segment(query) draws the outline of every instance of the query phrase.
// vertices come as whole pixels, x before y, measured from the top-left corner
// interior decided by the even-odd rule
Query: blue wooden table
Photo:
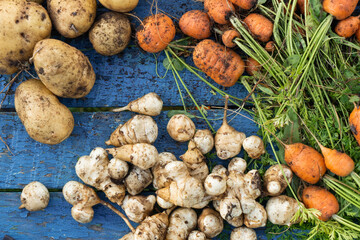
[[[181,144],[174,141],[170,138],[166,131],[169,110],[180,108],[181,102],[175,82],[170,72],[165,78],[159,78],[155,72],[156,62],[154,55],[143,53],[133,44],[122,53],[116,56],[106,57],[98,54],[93,50],[86,34],[76,39],[60,39],[82,50],[89,58],[97,75],[97,79],[94,87],[89,95],[82,99],[60,99],[64,104],[72,109],[75,120],[75,129],[69,138],[60,144],[53,146],[38,143],[29,137],[14,110],[14,92],[20,81],[30,76],[21,75],[8,94],[0,113],[0,135],[9,146],[12,152],[8,151],[4,144],[0,144],[0,217],[0,239],[7,234],[18,240],[23,239],[117,239],[130,231],[120,218],[102,206],[96,206],[94,220],[88,224],[80,224],[73,220],[70,213],[71,206],[62,197],[61,189],[65,183],[71,180],[79,180],[74,169],[77,160],[81,155],[86,155],[95,147],[105,147],[104,143],[116,127],[130,118],[134,114],[129,112],[115,113],[107,111],[98,111],[99,108],[124,106],[130,101],[152,91],[158,93],[164,101],[165,111],[159,116],[154,118],[159,127],[159,136],[155,144],[159,152],[168,151],[178,156],[186,152],[187,144]],[[19,210],[20,200],[20,193],[24,185],[35,180],[44,183],[51,192],[50,204],[45,210],[37,212],[29,212],[23,209]],[[182,71],[181,75],[197,101],[207,106],[223,106],[224,99],[219,95],[213,93],[209,87],[187,71]],[[203,9],[202,3],[186,0],[160,0],[158,4],[159,8],[178,20],[183,13],[192,9]],[[256,134],[258,129],[255,124],[246,118],[236,117],[230,122],[236,129],[244,132],[248,135]],[[139,6],[132,12],[142,19],[151,13],[150,7],[151,3],[144,0],[140,0]],[[220,108],[208,111],[210,121],[216,129],[220,126],[223,112]],[[225,90],[232,95],[242,98],[248,94],[241,84],[237,84],[233,87]],[[160,76],[166,72],[160,61],[165,57],[159,54],[158,72]],[[2,89],[12,76],[0,76],[0,88]],[[196,127],[200,129],[208,127],[202,119],[195,119]],[[189,107],[195,106],[184,90],[185,102]],[[264,229],[257,230],[259,239],[266,239]],[[99,7],[98,14],[107,10]],[[99,194],[102,199],[106,199],[103,194]],[[131,21],[136,25],[136,19]],[[195,110],[194,115],[200,115]],[[242,151],[239,156],[244,156]]]

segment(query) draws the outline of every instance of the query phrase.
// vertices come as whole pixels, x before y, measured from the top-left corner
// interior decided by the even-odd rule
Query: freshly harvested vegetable
[[[154,178],[153,185],[155,189],[159,189],[164,187],[174,180],[170,177],[174,175],[174,171],[177,172],[176,168],[172,169],[168,169],[168,164],[172,162],[177,161],[176,157],[171,153],[169,152],[163,152],[159,154],[158,160],[155,165],[151,168]],[[187,172],[187,167],[182,162],[180,169],[183,168],[182,170],[186,170],[184,171]]]
[[[226,0],[204,0],[204,7],[206,11],[212,20],[213,19],[216,23],[221,24],[225,24],[229,23],[229,19],[231,15],[235,12],[235,9],[233,5],[230,1]]]
[[[124,184],[128,193],[134,196],[140,193],[148,186],[152,183],[153,177],[151,173],[150,169],[144,170],[135,166],[133,166],[129,173],[124,180]]]
[[[142,222],[147,216],[149,216],[153,209],[156,202],[156,199],[154,195],[144,196],[139,195],[137,196],[132,196],[126,195],[121,206],[124,211],[125,212],[127,217],[132,221],[138,223]]]
[[[231,226],[236,227],[241,227],[244,223],[244,214],[242,214],[238,217],[234,218],[227,220],[226,220]]]
[[[165,239],[166,233],[166,231],[169,225],[169,221],[168,216],[166,213],[158,213],[158,214],[145,218],[145,220],[137,227],[135,232],[134,235],[134,240],[161,240]]]
[[[227,119],[228,96],[226,96],[224,113],[223,124],[218,130],[215,136],[215,146],[217,154],[217,155],[220,159],[225,160],[233,157],[239,154],[240,153],[243,142],[246,137],[244,133],[236,131],[235,129],[228,124]]]
[[[283,164],[280,165],[276,164],[267,169],[264,175],[264,190],[268,196],[278,196],[283,193],[283,191],[288,187],[287,183],[283,174],[284,173],[288,182],[291,183],[293,175],[291,169],[287,166]]]
[[[104,191],[109,200],[121,206],[123,200],[125,196],[125,189],[124,185],[119,185],[115,184],[111,181],[108,169],[109,161],[107,153],[103,148],[98,147],[93,149],[89,156],[81,156],[75,166],[76,173],[79,178],[85,183],[94,187],[99,190]]]
[[[233,29],[230,29],[225,31],[222,36],[222,41],[225,46],[231,48],[235,47],[236,45],[233,41],[234,39],[239,38],[240,38],[240,34],[237,30]]]
[[[126,15],[120,13],[112,12],[106,12],[98,17],[98,18],[91,28],[89,32],[89,39],[93,46],[96,51],[101,54],[106,56],[110,56],[115,55],[121,52],[126,48],[129,43],[131,39],[131,25],[129,20]]]
[[[134,234],[135,233],[131,232],[125,235],[121,238],[118,240],[134,240]]]
[[[211,174],[208,175],[205,180],[204,183],[205,190],[207,195],[214,196],[218,196],[224,193],[226,193],[225,192],[227,188],[227,177],[226,173],[222,173],[221,170],[221,168],[215,168],[215,166]],[[216,165],[221,167],[223,167],[220,165]]]
[[[158,195],[156,198],[157,203],[161,208],[165,209],[169,209],[175,206],[174,205],[174,204],[171,203],[166,201],[160,197]]]
[[[230,193],[227,193],[225,197],[221,199],[219,207],[219,212],[221,216],[224,220],[230,221],[235,219],[241,217],[242,215],[243,214],[241,205],[239,199],[238,199]]]
[[[246,65],[245,70],[248,74],[252,76],[261,69],[261,66],[259,62],[258,62],[254,59],[250,57],[245,61],[245,62]]]
[[[335,31],[339,36],[343,37],[348,38],[354,35],[358,29],[360,25],[360,21],[358,16],[351,16],[343,20],[339,21],[335,27]]]
[[[360,107],[355,106],[354,110],[351,113],[349,117],[349,122],[351,130],[354,135],[356,140],[360,146]],[[360,36],[360,26],[359,29],[358,31]]]
[[[111,179],[119,181],[123,180],[127,174],[129,170],[129,168],[128,163],[119,159],[115,158],[114,158],[112,159],[111,159],[108,165],[108,172]]]
[[[320,145],[321,150],[324,157],[325,164],[328,169],[332,172],[339,176],[343,177],[347,176],[352,173],[355,167],[355,164],[353,160],[345,153],[340,152],[335,149],[330,149]]]
[[[358,1],[359,0],[324,0],[322,4],[323,4],[323,10],[328,13],[332,15],[338,20],[342,20],[350,16],[354,11],[357,5]]]
[[[88,94],[94,85],[96,76],[89,60],[81,51],[59,40],[51,39],[47,39],[39,42],[35,45],[33,56],[33,60],[36,71],[40,79],[47,88],[56,95],[65,98],[82,98]]]
[[[245,10],[249,10],[254,7],[257,2],[257,0],[231,0],[231,1],[234,5],[238,6],[243,9]]]
[[[1,21],[0,30],[0,74],[13,74],[23,67],[24,64],[28,61],[31,56],[36,43],[41,40],[50,37],[52,25],[47,12],[41,5],[33,2],[8,0],[2,0],[0,3],[0,23]]]
[[[144,51],[152,53],[156,53],[161,51],[165,49],[172,40],[174,39],[176,31],[173,21],[169,17],[162,13],[157,13],[159,14],[152,15],[144,19],[143,23],[138,28],[135,36],[138,44]]]
[[[72,114],[67,107],[60,103],[56,96],[48,90],[40,80],[35,79],[31,79],[20,84],[17,88],[15,94],[15,109],[26,130],[30,137],[39,142],[47,144],[57,144],[68,138],[72,132],[74,127],[74,119]]]
[[[274,224],[279,225],[285,225],[290,226],[295,223],[292,220],[299,208],[299,203],[293,198],[289,197],[285,195],[283,195],[279,196],[273,197],[269,199],[266,205],[266,210],[268,218],[269,221]]]
[[[119,12],[129,12],[133,10],[138,4],[138,0],[99,0],[100,3],[107,8],[114,11]]]
[[[153,144],[157,138],[158,134],[158,127],[155,121],[151,117],[142,115],[135,115],[123,125],[119,125],[114,131],[111,135],[109,140],[105,142],[108,145],[112,145],[118,147],[129,144],[144,143]]]
[[[229,163],[228,168],[228,172],[234,171],[240,173],[245,173],[246,167],[247,169],[247,164],[245,160],[241,158],[237,157],[235,158],[233,158]]]
[[[357,31],[356,30],[355,36],[358,42],[360,42],[360,25]]]
[[[25,208],[29,211],[38,211],[46,208],[47,207],[49,202],[50,196],[48,189],[41,183],[37,181],[35,181],[26,185],[22,191],[20,198],[22,203],[19,209]]]
[[[272,35],[273,31],[273,23],[268,19],[262,15],[260,14],[255,13],[251,13],[243,20],[249,30],[255,38],[264,43],[269,41]]]
[[[206,159],[201,152],[196,146],[195,142],[191,140],[189,142],[188,149],[185,154],[181,155],[180,158],[184,162],[188,169],[191,176],[196,178],[203,182],[209,173],[209,170],[205,161]]]
[[[184,142],[188,141],[192,139],[195,133],[196,128],[194,123],[190,118],[183,114],[178,114],[173,116],[172,116],[167,125],[167,130],[171,138],[173,138],[175,141]]]
[[[245,63],[238,54],[231,50],[227,49],[223,46],[209,39],[205,39],[196,45],[193,55],[194,64],[217,83],[225,87],[231,87],[237,82],[239,78],[243,73],[245,69]]]
[[[189,208],[179,208],[177,209],[171,213],[169,220],[169,225],[167,231],[166,238],[164,239],[169,240],[187,240],[189,235],[191,231],[195,229],[197,224],[197,215],[195,211],[193,209]]]
[[[232,231],[230,236],[230,240],[257,240],[256,231],[250,228],[244,227],[239,227],[237,228],[236,228]]]
[[[327,221],[335,214],[339,211],[339,204],[337,200],[334,195],[325,189],[317,186],[307,186],[303,191],[302,196],[302,200],[306,207],[307,208],[313,208],[319,210],[321,214],[318,218],[323,221]]]
[[[29,2],[35,2],[39,4],[41,4],[45,1],[43,0],[26,0]]]
[[[222,231],[224,226],[223,225],[223,220],[218,212],[209,208],[205,208],[202,212],[198,219],[198,229],[203,232],[206,236],[208,238],[213,238],[220,234]]]
[[[308,0],[298,0],[297,2],[297,6],[299,7],[301,14],[304,14],[305,10],[305,4],[308,6],[306,6],[308,13],[309,11],[309,9]]]
[[[123,146],[116,148],[106,149],[110,154],[117,158],[131,163],[140,168],[144,170],[148,169],[154,166],[157,161],[158,155],[156,148],[152,145],[145,143],[137,143],[135,144],[123,145]]]
[[[65,1],[53,0],[47,0],[47,9],[53,24],[57,31],[63,36],[69,38],[75,38],[85,33],[89,30],[93,23],[95,19],[96,15],[96,7],[97,5],[96,0],[69,0]]]
[[[155,93],[151,92],[137,99],[130,102],[127,106],[120,108],[115,109],[112,111],[117,112],[119,112],[127,110],[145,115],[152,116],[156,116],[160,114],[162,109],[163,103],[162,99]]]
[[[192,10],[187,12],[183,15],[182,16],[179,21],[179,26],[182,32],[187,35],[196,39],[205,39],[210,37],[211,35],[211,24],[210,19],[207,13],[204,12],[199,10]]]
[[[188,237],[188,240],[207,240],[207,238],[205,234],[205,233],[202,232],[197,230],[195,230],[191,232],[190,233]]]
[[[255,203],[256,205],[253,211],[252,211],[248,214],[244,214],[244,224],[249,228],[256,228],[263,227],[266,225],[267,219],[267,214],[265,209],[260,203],[256,202]]]
[[[257,136],[253,135],[252,136],[245,138],[243,142],[243,147],[245,151],[246,151],[250,158],[255,159],[260,158],[262,154],[266,153],[265,152],[265,149],[264,144],[261,138]]]
[[[276,50],[275,43],[274,41],[270,41],[268,42],[267,42],[265,46],[265,50],[268,52],[274,52],[275,48]]]
[[[200,153],[205,154],[211,151],[214,147],[214,139],[213,135],[210,130],[206,129],[204,130],[197,130],[193,138],[194,143],[195,141],[196,147],[202,152]]]

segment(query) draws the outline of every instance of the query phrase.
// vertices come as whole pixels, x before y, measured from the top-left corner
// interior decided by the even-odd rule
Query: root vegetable
[[[357,31],[356,30],[355,36],[357,41],[360,42],[360,25]],[[360,142],[360,140],[357,141]]]
[[[130,102],[127,106],[120,108],[115,109],[112,111],[117,112],[119,112],[127,110],[130,111],[142,114],[149,116],[156,116],[160,115],[163,106],[163,102],[159,95],[153,92],[151,92],[135,100]]]
[[[199,203],[192,206],[193,209],[202,209],[209,205],[210,201],[211,203],[211,198],[208,196],[206,196],[203,201]]]
[[[219,211],[222,218],[228,221],[228,220],[232,220],[241,216],[243,212],[242,211],[241,205],[239,200],[235,197],[230,194],[227,195],[229,196],[227,196],[221,200],[220,205],[220,211]]]
[[[119,181],[123,180],[127,174],[129,170],[129,167],[127,163],[126,162],[116,158],[112,158],[114,159],[111,159],[109,164],[108,165],[108,172],[112,180],[113,179]]]
[[[221,199],[216,199],[212,201],[214,209],[219,212],[220,212],[220,207]]]
[[[256,205],[254,210],[249,213],[244,215],[244,224],[249,228],[254,228],[263,227],[266,225],[267,219],[267,214],[264,208],[260,203],[256,202],[255,203]]]
[[[236,5],[245,10],[249,10],[254,7],[257,2],[257,0],[231,0],[231,2],[235,5]]]
[[[151,117],[142,115],[135,115],[123,125],[118,126],[118,128],[111,134],[110,139],[105,143],[108,145],[112,145],[117,147],[129,144],[142,143],[147,143],[151,144],[154,143],[158,135],[158,127],[155,121]]]
[[[235,228],[232,232],[231,231],[230,240],[257,240],[256,231],[250,228],[244,227],[238,227],[240,228]]]
[[[268,52],[274,52],[276,48],[275,46],[275,42],[274,41],[271,41],[267,42],[265,46],[265,50]]]
[[[182,32],[187,35],[196,39],[205,39],[210,37],[211,35],[211,24],[210,19],[207,13],[204,12],[199,10],[192,10],[187,12],[181,17],[179,22],[179,26]]]
[[[125,212],[128,218],[132,221],[138,223],[142,222],[145,218],[145,217],[149,216],[153,209],[156,201],[156,199],[154,195],[144,196],[132,196],[126,195],[123,202],[121,207]]]
[[[359,145],[360,145],[360,107],[355,107],[353,111],[351,113],[349,117],[349,120],[350,128],[356,139]],[[358,39],[359,37],[358,41],[360,41],[360,26],[357,32],[358,36],[359,35]]]
[[[325,147],[320,144],[320,146],[322,153],[323,154],[326,167],[332,172],[339,176],[343,177],[347,176],[352,173],[355,167],[355,164],[353,160],[345,153],[340,152],[334,149],[330,149]]]
[[[210,175],[207,176],[204,182],[204,184],[205,190],[207,195],[214,196],[218,196],[224,193],[225,193],[227,186],[227,175],[223,173],[218,173],[213,171]],[[219,169],[219,172],[222,172],[221,169]],[[225,171],[227,170],[224,167]],[[214,170],[217,171],[217,169]]]
[[[196,178],[202,182],[204,182],[204,181],[208,175],[209,174],[209,170],[206,162],[205,163],[204,161],[197,164],[191,164],[191,166],[187,164],[186,164],[189,171],[190,175],[191,176]]]
[[[204,130],[197,130],[194,136],[193,141],[195,142],[196,146],[201,152],[203,154],[205,154],[211,151],[214,147],[214,139],[213,135],[210,130],[206,129]]]
[[[134,240],[134,234],[131,232],[125,235],[121,238],[118,240]]]
[[[171,203],[166,201],[160,197],[158,195],[156,198],[157,203],[161,208],[165,209],[169,209],[173,207],[175,205]]]
[[[234,39],[239,38],[240,38],[240,34],[237,30],[233,29],[231,29],[226,31],[225,31],[222,36],[222,41],[225,46],[231,48],[235,47],[236,45],[233,41]]]
[[[174,161],[177,161],[176,157],[171,153],[167,152],[164,152],[159,154],[158,160],[155,165],[151,168],[154,177],[153,184],[153,185],[155,189],[159,189],[164,187],[169,184],[174,179],[169,178],[168,169],[166,169],[167,164]],[[186,167],[184,164],[184,168],[186,171]]]
[[[195,125],[193,121],[190,118],[183,114],[178,114],[173,116],[172,116],[167,125],[167,130],[171,138],[173,138],[175,141],[184,142],[188,141],[192,139],[195,133]]]
[[[264,143],[260,137],[256,136],[252,135],[254,136],[247,137],[243,142],[243,147],[244,149],[252,159],[255,159],[260,158],[261,155],[265,153]]]
[[[152,145],[145,143],[135,143],[137,144],[128,145],[124,145],[118,148],[106,149],[110,154],[117,158],[131,163],[140,168],[144,170],[148,169],[154,166],[157,161],[158,157],[158,153],[155,147]]]
[[[41,183],[37,181],[35,181],[26,185],[22,191],[20,198],[22,203],[19,209],[25,208],[29,211],[38,211],[46,208],[47,207],[49,202],[50,196],[48,189]]]
[[[245,69],[248,74],[252,76],[261,69],[261,66],[259,62],[258,62],[254,59],[250,57],[245,61],[246,66]]]
[[[302,200],[306,207],[307,208],[313,208],[318,210],[322,213],[321,214],[318,218],[323,221],[326,221],[330,219],[332,215],[336,214],[339,210],[339,204],[337,200],[334,195],[325,189],[317,186],[307,186],[303,191],[302,196]]]
[[[283,174],[283,171],[289,183],[291,183],[293,175],[291,169],[285,165],[282,164],[281,166],[277,164],[272,166],[265,172],[264,179],[264,189],[267,195],[272,196],[277,196],[281,194],[286,188],[288,186]]]
[[[338,20],[342,20],[350,16],[354,11],[357,5],[358,1],[359,0],[324,0],[323,3],[323,10],[328,13],[332,15]]]
[[[229,19],[233,12],[235,12],[235,9],[233,5],[230,1],[226,0],[204,0],[204,7],[211,19],[213,19],[216,23],[221,24],[225,24],[229,23]]]
[[[224,175],[228,175],[228,172],[226,168],[222,165],[217,165],[212,169],[212,173],[217,174]]]
[[[118,12],[129,12],[133,10],[138,4],[139,0],[100,0],[98,1],[105,7],[111,10]]]
[[[209,39],[205,39],[196,45],[195,49],[193,53],[193,58],[194,64],[208,76],[214,80],[217,83],[225,87],[229,87],[233,86],[244,72],[245,68],[245,63],[238,54],[231,50],[227,49],[223,46]]]
[[[238,173],[245,173],[246,167],[247,169],[247,164],[245,160],[241,158],[237,157],[231,160],[228,166],[228,172],[234,171]]]
[[[207,238],[205,234],[205,233],[202,232],[197,230],[195,230],[191,232],[190,233],[188,237],[188,240],[207,240]]]
[[[169,221],[169,226],[167,230],[166,238],[164,239],[169,240],[187,240],[188,237],[191,231],[194,230],[197,224],[197,216],[196,212],[192,209],[188,208],[179,208],[174,211],[170,216]]]
[[[246,137],[244,133],[236,131],[235,129],[228,124],[227,120],[227,116],[228,96],[226,96],[223,123],[221,127],[218,130],[215,136],[215,146],[217,153],[217,155],[220,159],[225,160],[233,157],[239,154],[240,153],[243,142]]]
[[[308,0],[300,0],[298,1],[297,2],[297,6],[299,7],[301,14],[304,14],[305,12],[305,3],[306,5],[307,10],[309,13],[309,7]]]
[[[259,14],[255,13],[251,13],[244,19],[244,23],[245,23],[249,30],[255,38],[262,42],[268,42],[270,39],[272,35],[273,31],[273,24],[270,20],[263,16]]]
[[[144,170],[135,166],[133,166],[126,178],[125,177],[124,182],[127,192],[132,195],[136,195],[140,193],[148,186],[152,183],[153,177],[151,173],[150,169]]]
[[[209,173],[209,170],[205,161],[206,158],[205,158],[201,152],[196,146],[196,145],[194,141],[190,140],[187,152],[183,155],[180,156],[180,159],[184,162],[188,169],[191,176],[195,177],[198,179],[202,182],[203,182]]]
[[[241,227],[244,223],[244,216],[243,214],[238,217],[226,220],[228,223],[234,227]]]
[[[99,147],[97,147],[91,152],[89,156],[84,156],[80,157],[75,167],[76,173],[81,180],[85,183],[94,187],[99,190],[104,191],[109,200],[120,205],[125,197],[125,187],[122,185],[117,185],[112,182],[110,178],[108,167],[109,163],[108,156],[105,150]]]
[[[360,22],[359,17],[351,16],[347,18],[338,22],[335,28],[335,32],[340,36],[343,37],[348,38],[354,35],[359,27]]]
[[[169,224],[168,215],[165,213],[160,213],[146,218],[145,219],[136,229],[136,230],[134,234],[134,240],[164,240],[166,235],[166,231]]]
[[[205,233],[206,237],[209,238],[213,238],[220,234],[222,232],[223,228],[223,220],[218,212],[215,211],[209,208],[205,208],[202,212],[198,219],[198,226],[199,230]]]
[[[143,24],[140,25],[136,33],[136,39],[138,44],[144,51],[152,53],[156,53],[161,51],[165,49],[172,40],[174,39],[176,31],[173,21],[169,17],[161,13],[159,13],[148,17],[144,19]]]
[[[291,221],[294,216],[298,210],[299,209],[299,205],[297,201],[293,198],[284,195],[280,195],[282,196],[273,197],[269,199],[266,206],[266,210],[268,218],[269,221],[274,224],[279,225],[285,225],[290,226],[295,223]]]

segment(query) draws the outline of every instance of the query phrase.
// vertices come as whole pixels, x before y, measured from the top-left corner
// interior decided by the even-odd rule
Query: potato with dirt
[[[98,18],[92,27],[89,33],[89,39],[93,46],[96,51],[101,54],[106,56],[110,56],[115,55],[123,51],[129,43],[131,38],[131,27],[130,22],[126,15],[120,13],[112,12],[106,12],[98,17]]]
[[[89,30],[93,23],[95,19],[96,15],[96,7],[97,5],[96,0],[69,0],[65,1],[59,0],[47,0],[47,6],[49,14],[54,25],[57,31],[63,36],[67,38],[75,38],[85,33]]]
[[[42,83],[39,79],[31,79],[20,84],[17,88],[15,94],[15,109],[18,115],[30,137],[39,142],[47,144],[57,144],[69,137],[74,127],[74,119],[72,114],[67,107],[60,103],[56,96],[49,91]]]
[[[50,37],[52,25],[47,12],[42,6],[36,3],[17,0],[1,0],[0,5],[0,74],[12,74],[16,72],[24,66],[32,55],[35,44],[41,40]]]
[[[140,0],[99,0],[100,3],[105,7],[111,10],[118,12],[128,12],[133,10],[137,5],[139,1]]]
[[[41,41],[36,44],[33,54],[33,60],[36,72],[43,83],[51,92],[60,97],[69,98],[81,98],[87,95],[94,85],[96,76],[92,66],[88,58],[79,50],[59,40],[51,39],[47,39]]]

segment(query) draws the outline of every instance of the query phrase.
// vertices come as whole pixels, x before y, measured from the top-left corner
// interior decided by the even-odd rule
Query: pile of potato
[[[0,5],[0,74],[12,74],[24,70],[33,62],[38,78],[25,81],[16,89],[15,98],[15,108],[30,137],[39,142],[49,144],[57,144],[69,137],[74,127],[74,120],[70,111],[58,101],[57,97],[68,98],[83,98],[90,92],[95,83],[96,75],[88,58],[79,50],[59,40],[51,39],[52,25],[63,36],[67,38],[75,38],[88,32],[90,41],[97,52],[104,55],[115,55],[124,50],[130,41],[131,35],[131,27],[129,19],[122,12],[127,12],[132,10],[137,6],[138,0],[123,1],[105,0],[99,1],[106,7],[115,12],[107,12],[101,15],[96,19],[97,0],[71,0],[65,1],[47,0],[47,10],[41,5],[43,1],[15,0],[1,0]]]

